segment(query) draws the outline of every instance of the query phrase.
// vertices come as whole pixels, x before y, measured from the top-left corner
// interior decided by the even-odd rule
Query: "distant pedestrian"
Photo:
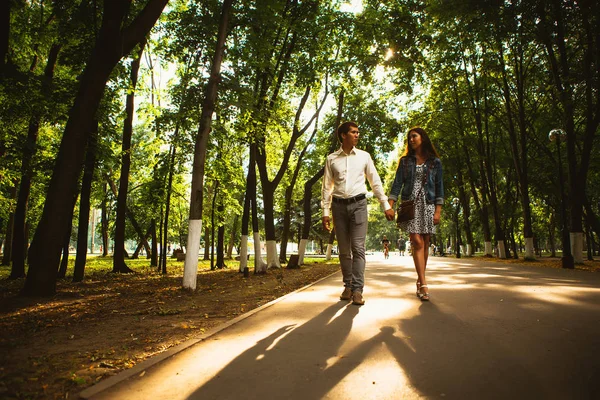
[[[401,235],[397,242],[397,245],[400,257],[405,255],[406,247],[406,240],[403,235]]]
[[[390,242],[386,235],[384,235],[382,241],[384,256],[385,260],[389,258],[389,246]]]
[[[414,218],[401,224],[400,228],[404,232],[409,232],[413,258],[417,275],[417,296],[422,300],[426,301],[430,299],[425,273],[426,269],[431,235],[436,233],[436,227],[440,223],[441,213],[444,197],[442,163],[429,137],[424,129],[417,127],[409,129],[406,149],[399,162],[394,181],[389,197],[389,202],[392,208],[400,195],[402,201],[415,200],[415,212]]]
[[[387,220],[394,220],[394,212],[391,207],[386,196],[379,176],[369,153],[356,148],[359,138],[359,132],[358,125],[353,122],[345,122],[338,127],[337,132],[341,147],[327,157],[324,173],[322,191],[322,222],[325,230],[331,231],[330,207],[332,213],[338,245],[344,288],[340,300],[352,300],[352,304],[361,305],[365,302],[362,294],[364,286],[365,256],[365,244],[368,220],[365,179],[369,181],[372,190],[384,209]]]

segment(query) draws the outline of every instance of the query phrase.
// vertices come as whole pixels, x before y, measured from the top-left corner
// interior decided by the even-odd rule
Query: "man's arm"
[[[374,194],[378,199],[380,203],[384,209],[386,219],[393,222],[395,214],[393,209],[388,202],[388,198],[384,192],[381,180],[379,176],[372,160],[371,156],[367,153],[368,157],[367,166],[366,164],[365,174],[370,184]]]
[[[330,220],[330,211],[333,189],[334,189],[333,178],[330,163],[329,157],[327,157],[324,169],[324,174],[323,179],[321,200],[322,214],[322,220],[323,228],[327,231],[331,231]]]

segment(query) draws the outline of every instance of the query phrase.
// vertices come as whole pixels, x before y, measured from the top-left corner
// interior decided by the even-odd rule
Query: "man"
[[[359,138],[359,132],[358,125],[353,122],[345,122],[338,127],[337,131],[338,139],[341,143],[341,148],[328,156],[326,161],[322,189],[322,207],[323,211],[322,222],[325,230],[331,231],[330,207],[335,225],[335,229],[338,242],[339,257],[343,278],[344,290],[340,297],[341,300],[352,300],[352,304],[361,305],[365,303],[363,296],[365,261],[365,244],[368,221],[365,178],[368,180],[375,195],[385,210],[386,219],[394,221],[394,213],[389,204],[383,189],[382,184],[369,153],[356,148]]]
[[[389,257],[389,244],[390,242],[386,235],[384,235],[382,241],[384,255],[385,259],[388,259]]]
[[[401,235],[397,243],[399,254],[400,256],[404,256],[404,252],[406,251],[406,239]]]

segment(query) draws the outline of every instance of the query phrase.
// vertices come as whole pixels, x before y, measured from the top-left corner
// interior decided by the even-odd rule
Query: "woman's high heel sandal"
[[[420,281],[417,281],[416,284],[416,288],[417,288],[416,292],[416,296],[420,298],[421,294],[420,291],[421,285]]]
[[[428,287],[425,283],[424,285],[420,285],[420,289],[418,293],[418,297],[423,301],[428,301],[430,300],[430,296],[428,292],[422,292],[421,290],[424,288],[428,288]]]

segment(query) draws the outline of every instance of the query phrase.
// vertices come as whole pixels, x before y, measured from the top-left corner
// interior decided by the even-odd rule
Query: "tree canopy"
[[[468,252],[502,256],[533,258],[543,250],[564,249],[563,220],[570,232],[575,262],[582,262],[583,250],[598,244],[600,201],[600,77],[599,6],[593,1],[391,0],[387,1],[247,0],[232,1],[229,21],[219,19],[226,2],[177,0],[106,2],[17,1],[6,1],[8,25],[0,36],[0,237],[3,243],[3,263],[12,265],[14,278],[27,275],[24,294],[52,295],[64,247],[91,246],[76,239],[88,212],[81,202],[101,211],[101,222],[95,225],[105,252],[137,256],[145,245],[153,255],[186,246],[195,143],[202,134],[207,147],[200,188],[203,254],[238,251],[249,218],[266,243],[300,243],[303,229],[321,250],[329,238],[319,227],[319,172],[327,155],[337,144],[334,132],[337,121],[356,121],[361,129],[360,147],[370,152],[388,189],[409,128],[418,125],[428,130],[444,164],[446,196],[442,225],[435,241],[440,246],[456,245],[456,223]],[[384,233],[394,243],[398,233],[372,201],[368,245],[376,250]],[[211,84],[215,89],[213,109],[203,118]],[[256,212],[245,211],[245,199],[252,196]],[[223,58],[217,73],[213,69],[219,50]],[[249,184],[249,169],[256,173],[257,181]],[[222,51],[218,44],[218,32],[224,32]],[[554,128],[565,135],[548,137]],[[123,212],[118,212],[118,198],[123,199]],[[126,132],[127,120],[132,123],[129,139]]]

